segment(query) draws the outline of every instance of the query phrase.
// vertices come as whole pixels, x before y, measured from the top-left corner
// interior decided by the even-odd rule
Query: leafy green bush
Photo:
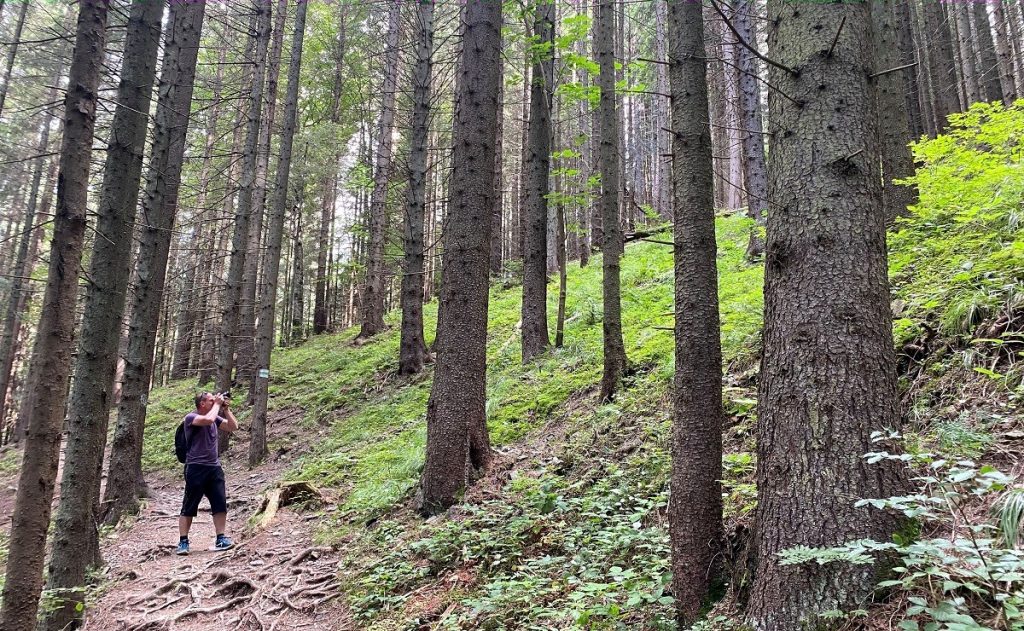
[[[919,164],[916,174],[905,182],[918,186],[920,202],[910,208],[910,216],[899,221],[890,236],[890,275],[906,305],[907,319],[930,321],[948,335],[969,335],[983,321],[992,318],[1024,289],[1024,227],[1024,99],[1007,108],[999,103],[977,103],[964,113],[951,116],[948,132],[933,139],[923,139],[913,145],[914,158]],[[897,339],[913,330],[913,322],[898,320]]]
[[[861,540],[830,548],[799,547],[786,550],[781,554],[783,564],[843,562],[857,564],[873,564],[880,553],[896,553],[901,561],[890,570],[893,576],[878,583],[880,594],[905,596],[904,618],[898,628],[910,631],[989,631],[993,629],[1023,629],[1024,623],[1024,550],[1017,547],[1021,509],[1018,490],[1007,491],[1014,480],[991,466],[980,466],[970,460],[949,461],[931,453],[899,454],[879,451],[866,454],[866,462],[899,461],[921,473],[913,478],[919,489],[910,495],[857,501],[858,506],[898,512],[915,524],[927,525],[933,537],[896,536],[892,542]],[[970,512],[981,500],[1005,493],[993,519],[979,519]],[[875,442],[899,439],[899,435],[875,433]]]

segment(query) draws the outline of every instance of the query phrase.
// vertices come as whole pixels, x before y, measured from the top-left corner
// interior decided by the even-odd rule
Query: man
[[[223,395],[205,392],[195,397],[196,410],[184,418],[185,434],[188,446],[185,470],[185,492],[179,520],[179,531],[180,537],[177,555],[187,555],[190,551],[188,534],[202,497],[206,496],[210,503],[216,536],[214,549],[219,550],[229,550],[234,544],[225,534],[227,510],[225,480],[218,453],[218,431],[232,432],[238,429],[238,423]]]

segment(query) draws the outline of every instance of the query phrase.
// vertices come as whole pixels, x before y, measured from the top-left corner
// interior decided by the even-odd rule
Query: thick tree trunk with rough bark
[[[979,82],[983,100],[988,101],[997,101],[1002,99],[999,66],[996,56],[996,52],[988,17],[987,2],[970,2],[970,23],[973,39],[978,55]]]
[[[280,151],[276,172],[266,246],[263,263],[263,274],[260,289],[260,309],[256,340],[257,370],[249,452],[249,466],[253,467],[260,463],[267,453],[266,431],[270,359],[273,344],[275,313],[279,275],[284,221],[289,192],[289,182],[296,124],[300,73],[306,15],[308,2],[297,2],[282,124]]]
[[[749,260],[763,256],[764,244],[762,234],[767,206],[767,182],[759,73],[756,58],[747,46],[756,47],[757,43],[757,31],[755,18],[756,4],[751,0],[741,0],[737,5],[732,17],[734,27],[748,46],[737,45],[737,62],[739,73],[741,131],[744,159],[743,163],[748,215],[755,222],[749,237],[746,255]]]
[[[875,72],[885,72],[874,79],[874,92],[877,103],[878,121],[877,127],[883,179],[883,206],[886,220],[889,224],[897,217],[906,215],[908,206],[916,201],[915,187],[899,184],[894,181],[911,176],[915,170],[908,143],[912,140],[906,108],[906,87],[904,74],[900,71],[886,72],[901,65],[894,0],[874,0],[870,5],[874,34],[873,45]]]
[[[48,276],[33,356],[28,428],[10,533],[0,625],[5,631],[34,631],[43,577],[46,542],[58,464],[64,414],[74,343],[75,309],[86,222],[90,162],[105,38],[108,3],[103,0],[82,0],[78,15],[76,41],[70,69],[68,87],[64,102],[65,131],[62,139],[57,203]]]
[[[54,631],[80,627],[84,611],[86,571],[99,560],[99,515],[93,514],[98,497],[110,410],[114,402],[112,392],[128,283],[132,230],[135,217],[163,11],[163,3],[141,2],[132,5],[128,23],[117,101],[106,158],[96,229],[101,238],[94,239],[78,350],[69,407],[68,439],[64,458],[60,501],[56,516],[47,587],[63,595],[45,614],[42,629]]]
[[[966,91],[968,106],[981,100],[981,92],[977,66],[973,50],[969,8],[965,2],[957,2],[948,7],[954,16],[960,56],[963,80]]]
[[[140,244],[132,291],[131,317],[128,328],[129,345],[125,356],[124,379],[111,451],[104,501],[108,506],[107,523],[115,522],[122,515],[135,509],[140,494],[144,489],[141,467],[142,442],[149,392],[154,366],[154,355],[172,231],[176,215],[199,45],[206,3],[172,3],[167,17],[162,67],[158,87],[158,97],[146,187],[142,202],[142,214],[148,220],[138,232]]]
[[[543,353],[550,345],[547,317],[548,249],[548,203],[552,133],[551,113],[553,100],[554,38],[554,3],[549,0],[537,0],[533,8],[534,14],[533,31],[537,42],[527,50],[532,58],[532,78],[530,92],[530,111],[527,134],[523,199],[523,296],[521,308],[522,324],[522,359],[524,363]]]
[[[259,142],[268,45],[270,38],[271,9],[269,4],[260,0],[255,0],[253,4],[256,15],[256,25],[252,80],[248,96],[246,132],[238,204],[234,219],[229,266],[222,293],[222,320],[218,347],[216,387],[219,392],[229,390],[232,383],[239,318],[244,265],[247,258],[257,165],[257,148]],[[228,432],[219,433],[222,451],[226,449]]]
[[[332,168],[322,181],[321,212],[317,250],[317,274],[315,285],[313,328],[314,335],[322,334],[328,330],[329,297],[328,292],[329,254],[331,246],[331,229],[335,210],[338,180],[338,163],[341,157],[341,147],[332,156]],[[341,121],[341,109],[340,105],[344,81],[343,64],[347,47],[346,27],[347,3],[339,3],[338,26],[338,34],[333,56],[335,71],[333,80],[330,121],[337,126]]]
[[[419,510],[426,515],[442,511],[456,502],[460,492],[469,484],[472,471],[486,468],[491,458],[486,423],[486,347],[488,300],[488,264],[494,188],[494,131],[498,114],[498,59],[501,48],[501,2],[475,2],[464,5],[463,44],[453,142],[453,171],[451,181],[451,204],[446,220],[436,347],[437,363],[428,407],[426,459],[420,481]]]
[[[425,342],[423,318],[424,250],[424,222],[426,202],[426,180],[428,172],[428,154],[434,24],[434,8],[431,2],[422,2],[417,5],[416,20],[416,62],[413,72],[413,103],[411,147],[408,166],[409,180],[406,192],[404,227],[404,247],[405,251],[401,291],[401,303],[402,315],[398,373],[404,375],[419,373],[425,362],[432,360]]]
[[[622,234],[619,219],[619,184],[620,178],[618,118],[616,114],[614,54],[614,0],[600,0],[595,8],[597,14],[594,24],[594,46],[600,69],[598,84],[600,91],[600,142],[599,157],[601,176],[601,194],[598,207],[602,218],[603,322],[603,342],[604,356],[600,395],[602,401],[612,400],[626,370],[627,361],[622,336],[620,282],[620,260],[623,250]]]
[[[708,110],[707,65],[703,36],[704,22],[700,3],[671,2],[669,20],[669,70],[672,99],[674,210],[675,312],[675,374],[671,493],[669,519],[672,548],[673,588],[680,628],[686,628],[695,621],[712,585],[719,579],[722,526],[721,474],[722,466],[722,362],[719,322],[711,135],[704,118]]]
[[[804,95],[800,106],[769,92],[769,121],[774,130],[769,151],[769,197],[772,201],[766,230],[764,344],[758,395],[757,509],[755,523],[757,563],[747,621],[756,630],[788,631],[825,624],[818,616],[829,610],[848,610],[860,604],[875,586],[874,566],[840,564],[781,565],[778,553],[793,546],[825,547],[865,537],[887,542],[895,529],[895,518],[879,511],[853,507],[857,498],[886,497],[898,490],[890,470],[865,466],[862,455],[871,449],[870,432],[899,425],[887,271],[885,226],[876,135],[877,114],[867,72],[872,56],[870,4],[795,4],[780,0],[768,0],[769,54],[773,59],[799,71],[799,76],[771,67],[768,80],[783,93]]]
[[[385,52],[381,110],[377,134],[377,147],[373,189],[370,204],[369,236],[370,240],[366,271],[366,280],[362,297],[362,318],[358,339],[368,338],[384,330],[385,296],[385,266],[384,257],[387,222],[387,192],[392,166],[392,132],[394,123],[401,26],[401,3],[395,2],[390,7]]]

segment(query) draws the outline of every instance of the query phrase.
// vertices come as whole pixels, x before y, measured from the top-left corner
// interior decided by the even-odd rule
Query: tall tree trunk
[[[253,5],[256,12],[256,25],[252,83],[248,95],[248,115],[238,204],[234,219],[230,261],[222,295],[222,318],[218,349],[216,387],[219,391],[226,391],[231,387],[239,319],[241,290],[244,264],[247,257],[257,162],[257,146],[259,141],[268,43],[270,39],[271,8],[269,4],[260,0],[254,0]],[[228,433],[221,432],[220,449],[226,451]]]
[[[530,96],[532,63],[528,43],[532,30],[528,18],[524,24],[523,87],[521,105],[521,115],[519,121],[520,137],[519,166],[517,182],[519,201],[517,212],[511,227],[512,253],[510,259],[519,261],[524,259],[524,234],[526,219],[526,192],[527,184],[528,134],[531,100]]]
[[[997,0],[989,4],[991,12],[990,20],[995,32],[994,42],[998,66],[999,78],[1004,104],[1009,104],[1016,100],[1019,93],[1014,74],[1014,56],[1007,29],[1005,8],[1001,0]]]
[[[495,153],[495,202],[492,214],[490,264],[491,274],[496,277],[500,277],[503,269],[503,260],[502,255],[504,242],[503,233],[503,214],[504,210],[503,185],[504,176],[503,172],[504,102],[504,81],[499,82],[498,102],[499,114],[497,119]],[[504,58],[499,56],[499,75],[504,76]]]
[[[704,25],[701,4],[671,2],[669,24],[669,70],[672,98],[674,208],[675,314],[675,373],[671,492],[669,519],[672,548],[673,588],[680,628],[687,628],[697,617],[712,585],[719,580],[722,527],[721,473],[722,469],[722,363],[718,303],[711,133],[703,119],[708,111],[707,64],[703,37]]]
[[[970,24],[969,7],[964,3],[954,3],[949,7],[955,18],[963,77],[967,96],[967,106],[980,101],[981,97],[980,85],[972,43],[972,36]]]
[[[746,255],[749,260],[761,257],[764,251],[763,231],[767,206],[767,176],[765,158],[759,71],[756,59],[749,47],[757,47],[757,31],[754,16],[757,7],[753,0],[741,0],[737,5],[732,17],[734,26],[746,45],[737,46],[737,64],[739,68],[740,105],[744,164],[744,179],[746,191],[748,215],[754,222],[748,240]]]
[[[335,212],[338,180],[338,164],[341,157],[341,146],[332,155],[331,169],[322,182],[321,216],[317,252],[317,275],[315,285],[315,297],[313,327],[313,334],[318,335],[328,331],[328,261],[331,244],[330,233]],[[332,89],[330,116],[331,124],[338,125],[341,121],[341,98],[344,85],[344,76],[342,69],[346,51],[346,3],[339,3],[338,26],[338,33],[333,56],[335,67]]]
[[[132,230],[136,213],[151,98],[164,7],[162,3],[142,2],[131,5],[117,100],[107,152],[97,220],[98,238],[94,238],[80,339],[69,406],[68,437],[63,466],[60,501],[56,516],[47,587],[62,595],[54,607],[46,610],[42,628],[53,631],[80,627],[84,611],[86,570],[99,560],[98,515],[94,514],[99,493],[114,378],[128,283]]]
[[[139,496],[145,487],[141,469],[142,443],[149,389],[154,369],[154,354],[172,232],[175,219],[189,121],[199,45],[206,3],[176,3],[171,4],[168,14],[150,161],[147,174],[147,184],[142,203],[142,216],[147,219],[138,232],[140,246],[132,290],[131,320],[128,327],[129,343],[125,358],[124,380],[112,445],[104,501],[108,508],[106,523],[115,523],[121,515],[135,510]]]
[[[264,94],[265,108],[261,113],[256,154],[256,168],[245,258],[242,269],[242,283],[239,301],[239,319],[236,335],[236,382],[249,384],[249,402],[251,403],[255,387],[256,354],[255,350],[256,318],[258,309],[256,292],[263,234],[263,225],[267,196],[267,183],[271,146],[276,114],[280,66],[287,13],[287,0],[278,0],[278,9],[274,19],[273,32],[266,64],[266,73]],[[221,433],[218,438],[225,449],[230,441],[230,433]]]
[[[302,211],[304,192],[303,180],[300,176],[299,182],[295,188],[293,204],[293,215],[295,219],[295,229],[292,238],[292,271],[290,287],[290,304],[289,308],[290,326],[289,336],[281,341],[285,343],[295,343],[302,340],[304,336],[304,296],[305,288],[304,257],[302,239]]]
[[[986,2],[972,2],[969,9],[971,13],[970,18],[973,40],[978,53],[979,73],[979,81],[982,92],[982,98],[988,102],[1002,100],[999,66],[996,56],[996,52],[988,17]]]
[[[564,341],[564,330],[566,310],[567,286],[567,267],[566,236],[565,207],[564,203],[558,202],[556,206],[557,233],[556,240],[556,254],[558,262],[559,282],[558,302],[556,324],[555,347],[562,348]]]
[[[392,168],[392,131],[394,122],[401,27],[401,3],[393,2],[389,10],[389,15],[384,64],[384,80],[382,90],[381,114],[378,127],[376,161],[374,173],[374,185],[370,205],[370,219],[369,224],[370,246],[367,260],[365,288],[362,297],[362,321],[358,338],[363,340],[384,330],[385,270],[384,256],[387,224],[387,191]]]
[[[919,74],[926,64],[922,49],[920,61],[915,58],[919,48],[914,39],[913,14],[910,2],[894,2],[892,8],[895,18],[899,51],[899,65],[906,66],[902,71],[906,88],[905,98],[911,136],[917,138],[926,131],[921,104],[921,92],[923,88],[918,78]],[[925,48],[922,43],[921,49]]]
[[[297,2],[285,100],[284,105],[279,157],[276,172],[266,246],[262,266],[264,270],[260,290],[260,308],[256,339],[257,369],[249,451],[249,466],[253,467],[260,463],[267,453],[266,431],[270,359],[273,345],[275,314],[284,222],[289,190],[289,182],[296,124],[299,83],[305,24],[308,2]]]
[[[612,399],[626,370],[627,361],[622,337],[620,283],[620,260],[623,250],[622,234],[619,219],[619,152],[615,94],[614,45],[614,0],[599,0],[596,6],[594,45],[600,68],[598,83],[600,91],[600,149],[601,193],[599,204],[602,218],[603,322],[603,341],[604,357],[600,396],[602,402]]]
[[[418,373],[430,356],[425,342],[423,321],[424,251],[424,228],[426,181],[428,170],[428,154],[434,24],[434,8],[432,2],[422,2],[417,5],[416,22],[417,31],[416,46],[416,63],[413,73],[413,105],[411,146],[409,160],[409,179],[406,195],[404,231],[404,248],[405,252],[401,291],[402,323],[398,374],[407,375]]]
[[[7,95],[9,90],[12,73],[24,26],[28,10],[32,3],[27,1],[23,1],[18,16],[17,21],[15,25],[11,43],[8,48],[2,86],[0,89],[0,117],[2,115]]]
[[[764,346],[758,392],[757,510],[755,522],[757,565],[748,612],[749,626],[759,630],[790,630],[827,624],[818,617],[826,611],[856,607],[871,591],[875,583],[873,566],[842,564],[781,565],[778,553],[793,546],[829,546],[866,537],[887,542],[894,531],[895,519],[881,511],[854,508],[854,498],[889,497],[896,490],[886,470],[866,467],[862,455],[871,449],[870,433],[877,429],[899,426],[886,257],[885,216],[882,208],[875,106],[867,72],[872,56],[870,5],[866,4],[794,4],[781,0],[769,0],[769,49],[772,59],[800,71],[798,76],[772,67],[768,81],[784,93],[804,95],[799,106],[769,92],[770,125],[775,129],[769,151],[769,196],[773,205],[768,215],[765,278]]]
[[[57,203],[48,277],[31,365],[32,372],[28,428],[9,541],[0,626],[7,631],[32,631],[35,627],[45,559],[46,534],[50,523],[51,510],[74,342],[75,309],[86,222],[90,162],[106,29],[107,1],[81,0],[78,17],[76,39],[64,104],[65,131],[62,139]]]
[[[15,356],[16,344],[26,300],[27,291],[25,286],[31,264],[29,256],[30,244],[35,240],[35,219],[43,170],[47,170],[46,157],[48,149],[52,116],[45,115],[40,125],[39,140],[28,201],[26,205],[10,291],[8,296],[3,326],[3,338],[0,344],[0,422],[0,428],[4,428],[10,411],[7,402]],[[52,89],[47,100],[52,102],[56,97],[56,89]],[[12,406],[14,397],[10,396]],[[60,83],[58,78],[54,85]]]
[[[662,220],[669,221],[673,218],[672,201],[672,184],[668,154],[671,152],[672,138],[665,130],[669,125],[671,103],[667,97],[661,96],[669,93],[668,64],[656,64],[656,84],[659,95],[655,95],[656,103],[656,152],[654,188],[656,209]],[[654,0],[656,37],[655,42],[658,60],[665,62],[668,57],[668,42],[666,30],[668,19],[668,0]],[[740,54],[745,50],[740,47]]]
[[[901,65],[894,0],[876,0],[870,4],[873,33],[873,55],[875,71],[884,73],[874,78],[874,92],[877,103],[878,123],[877,128],[883,180],[883,208],[887,223],[891,223],[897,217],[906,215],[908,206],[916,202],[916,191],[914,187],[896,183],[897,180],[911,176],[915,172],[909,145],[911,138],[905,95],[907,91],[904,74],[900,71],[885,72]]]
[[[202,317],[202,325],[209,316],[207,311],[203,308],[205,301],[200,293],[209,294],[206,283],[213,250],[207,249],[197,261],[190,259],[186,273],[186,294],[182,299],[183,306],[178,324],[171,378],[176,379],[184,378],[192,365],[191,360],[194,348],[199,345],[194,343],[197,336],[197,325]],[[208,217],[206,202],[210,185],[210,176],[222,103],[223,73],[227,49],[223,48],[219,56],[219,61],[212,86],[212,104],[206,119],[206,139],[199,176],[199,187],[196,203],[196,211],[199,217]],[[206,243],[203,221],[194,229],[200,243]]]
[[[436,346],[437,364],[427,411],[427,435],[426,458],[420,482],[419,510],[427,515],[439,512],[455,503],[460,492],[468,485],[472,469],[485,469],[491,459],[486,424],[486,342],[488,303],[488,266],[494,187],[494,133],[498,112],[498,59],[501,49],[501,2],[473,2],[463,6],[463,47],[458,80],[458,104],[454,129],[451,186],[451,204],[446,219]]]
[[[949,26],[946,22],[940,2],[936,0],[923,0],[923,10],[927,35],[931,82],[935,95],[935,108],[938,129],[941,133],[947,125],[946,118],[949,114],[960,111],[953,46]]]
[[[523,271],[522,328],[522,359],[524,363],[545,352],[550,344],[547,321],[548,205],[552,132],[551,116],[553,99],[554,37],[554,3],[549,0],[537,0],[533,7],[535,44],[528,48],[532,63],[532,79],[530,93],[530,111],[527,136],[523,198]]]

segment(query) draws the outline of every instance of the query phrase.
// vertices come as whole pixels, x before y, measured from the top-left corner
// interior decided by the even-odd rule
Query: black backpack
[[[178,425],[175,435],[175,454],[179,463],[186,463],[189,447],[187,434],[185,428],[184,421]]]

